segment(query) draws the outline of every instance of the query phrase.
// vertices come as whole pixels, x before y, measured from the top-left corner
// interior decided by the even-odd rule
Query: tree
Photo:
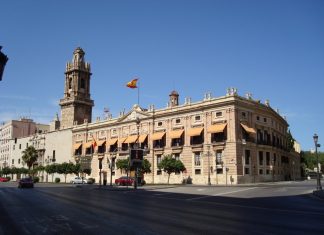
[[[66,180],[67,174],[71,174],[74,173],[74,168],[75,168],[73,163],[68,163],[64,162],[64,163],[57,165],[57,173],[62,174],[64,174],[65,180],[65,184],[66,182]]]
[[[11,177],[13,180],[13,175],[16,174],[16,176],[19,172],[19,169],[15,167],[12,167],[11,170]]]
[[[84,173],[88,175],[92,174],[91,173],[91,169],[87,168],[85,169],[84,170],[83,168],[82,173]]]
[[[22,153],[23,154],[22,157],[23,162],[24,162],[27,164],[29,171],[30,169],[37,160],[38,158],[38,153],[36,149],[32,146],[30,146],[26,148]]]
[[[313,153],[309,151],[301,151],[300,155],[301,157],[301,163],[304,163],[306,167],[307,168],[304,170],[310,171],[308,170],[313,171],[314,169],[317,165],[317,159],[315,153]],[[324,153],[322,152],[318,152],[319,162],[321,165],[321,170],[323,174],[324,172]]]
[[[179,160],[177,160],[170,155],[165,155],[162,161],[158,164],[158,168],[161,169],[168,174],[168,183],[169,185],[169,180],[171,173],[179,173],[184,171],[185,169],[184,164]]]
[[[81,165],[80,163],[76,163],[74,166],[73,171],[73,173],[79,176],[79,173],[82,172]]]
[[[292,135],[290,131],[291,130],[288,130],[287,137],[287,148],[289,152],[296,150],[294,148],[294,146],[295,140]]]
[[[11,169],[9,167],[6,167],[2,168],[2,173],[6,176],[9,174],[11,174]]]
[[[57,165],[55,164],[51,164],[53,165],[47,165],[45,168],[45,172],[46,170],[47,174],[52,174],[52,182],[54,182],[54,173],[58,172],[57,171]]]
[[[125,171],[127,173],[130,169],[129,158],[125,159],[119,159],[116,161],[116,165],[117,169],[119,169],[122,171],[120,172]]]
[[[142,165],[142,167],[140,169],[140,174],[152,173],[151,172],[151,163],[146,159],[144,159]]]

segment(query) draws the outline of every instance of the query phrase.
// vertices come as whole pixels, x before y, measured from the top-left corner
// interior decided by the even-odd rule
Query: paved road
[[[324,234],[324,201],[311,196],[311,192],[315,185],[315,181],[309,182],[296,182],[228,187],[187,186],[183,187],[147,186],[136,191],[123,188],[105,188],[99,189],[93,186],[83,186],[38,184],[34,189],[19,189],[12,183],[0,183],[0,234]]]

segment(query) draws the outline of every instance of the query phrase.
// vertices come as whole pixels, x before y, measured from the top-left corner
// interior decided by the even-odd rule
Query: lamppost
[[[320,144],[318,144],[318,135],[316,134],[314,134],[313,139],[314,139],[315,147],[315,152],[317,160],[317,188],[315,189],[320,190],[322,190],[321,182],[320,181],[319,166],[319,160],[317,151],[317,147],[320,147]]]
[[[295,161],[292,161],[292,166],[293,164],[292,171],[293,177],[293,181],[295,181],[295,170],[294,169],[295,165]]]
[[[210,172],[210,145],[207,145],[207,150],[208,164],[208,185],[210,186],[211,185]]]
[[[272,182],[274,182],[274,168],[275,162],[274,161],[274,157],[272,157],[271,162],[272,165],[270,166],[272,171],[271,174],[272,172]]]
[[[8,60],[8,57],[4,54],[1,52],[2,46],[0,46],[0,80],[1,82],[5,66]]]

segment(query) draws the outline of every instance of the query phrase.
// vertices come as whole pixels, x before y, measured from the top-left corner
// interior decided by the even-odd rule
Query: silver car
[[[84,179],[80,177],[76,177],[70,181],[72,184],[83,184],[87,183],[86,179]]]

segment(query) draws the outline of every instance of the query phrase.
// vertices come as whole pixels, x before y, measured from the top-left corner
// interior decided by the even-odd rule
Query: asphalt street
[[[146,186],[135,190],[122,187],[101,187],[88,185],[76,186],[72,185],[42,184],[36,184],[34,189],[18,189],[15,183],[0,183],[0,234],[324,234],[324,200],[314,197],[311,193],[315,187],[316,181],[292,182],[227,187],[223,186],[195,186],[191,185],[183,186]]]

